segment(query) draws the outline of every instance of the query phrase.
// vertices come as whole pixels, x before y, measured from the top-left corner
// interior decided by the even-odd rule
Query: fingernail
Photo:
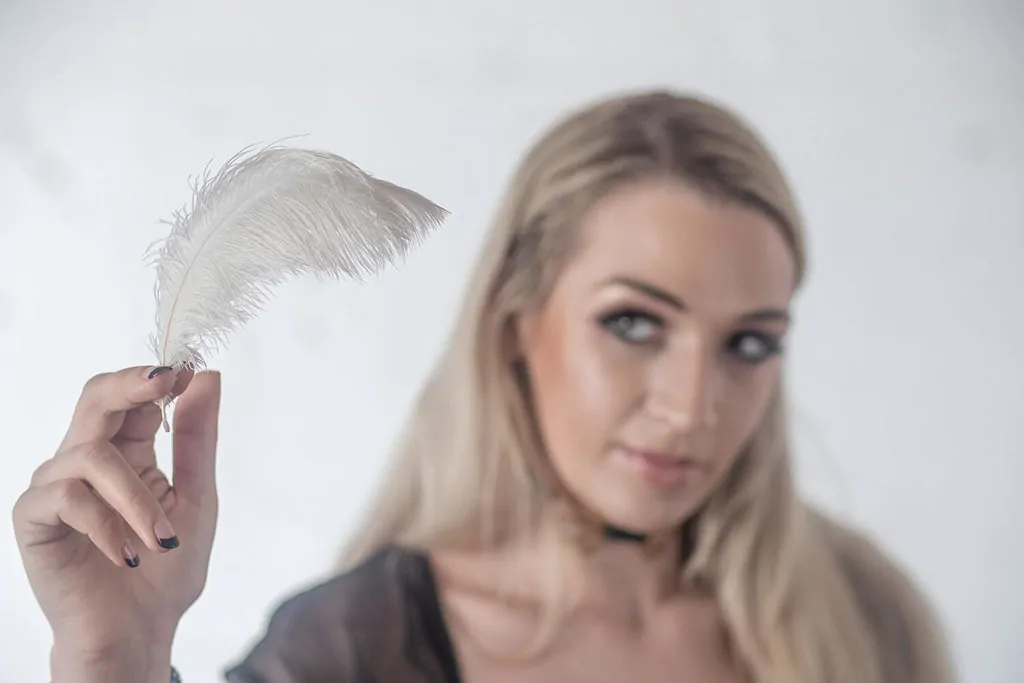
[[[130,541],[126,541],[122,549],[122,552],[126,565],[131,568],[135,568],[139,566],[140,562],[140,558]]]
[[[172,369],[172,366],[159,366],[152,369],[148,375],[148,379],[152,379],[163,373]]]
[[[154,530],[157,537],[158,543],[162,548],[170,550],[179,547],[179,541],[173,529],[166,520],[161,520],[155,525]]]

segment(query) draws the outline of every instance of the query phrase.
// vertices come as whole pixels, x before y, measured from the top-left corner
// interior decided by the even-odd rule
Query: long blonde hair
[[[676,177],[714,198],[760,211],[772,219],[790,244],[801,281],[806,267],[802,220],[781,169],[755,132],[735,114],[706,100],[656,91],[606,99],[572,113],[549,130],[527,154],[516,173],[485,244],[448,347],[426,383],[364,523],[343,553],[342,566],[352,566],[390,543],[425,549],[493,549],[536,528],[551,492],[526,388],[508,347],[509,327],[517,314],[543,301],[572,251],[580,217],[594,202],[619,184],[658,175]],[[925,600],[903,573],[863,536],[831,520],[799,499],[791,472],[784,393],[780,385],[760,425],[725,480],[693,521],[694,546],[681,568],[681,585],[707,585],[720,606],[735,651],[755,681],[762,683],[938,683],[955,680],[948,648]]]

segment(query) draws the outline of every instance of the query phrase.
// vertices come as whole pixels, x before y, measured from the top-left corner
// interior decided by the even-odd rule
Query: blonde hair
[[[487,239],[449,345],[423,389],[364,524],[343,554],[343,566],[352,566],[390,543],[425,549],[490,549],[536,529],[552,491],[526,388],[508,347],[509,327],[517,314],[543,301],[572,251],[580,217],[594,202],[623,183],[666,176],[679,179],[716,200],[747,206],[770,217],[790,244],[801,281],[806,267],[802,221],[783,172],[755,132],[733,113],[706,100],[655,91],[606,99],[572,113],[544,135],[521,162]],[[924,598],[900,570],[862,535],[831,520],[799,498],[791,473],[784,394],[780,385],[758,429],[723,482],[691,523],[695,541],[681,568],[681,585],[706,585],[719,603],[735,652],[754,680],[764,683],[938,683],[955,680],[947,646]]]

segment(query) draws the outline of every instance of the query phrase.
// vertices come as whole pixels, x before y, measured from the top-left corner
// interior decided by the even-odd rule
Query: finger
[[[140,560],[139,555],[128,536],[122,519],[102,502],[87,486],[83,481],[74,479],[62,479],[42,486],[29,488],[18,500],[14,509],[14,520],[22,547],[44,544],[58,538],[64,533],[65,527],[84,535],[114,564],[119,566],[138,567]]]
[[[132,367],[115,372],[96,375],[87,382],[76,406],[61,449],[81,443],[111,439],[122,427],[126,412],[155,401],[164,396],[175,386],[177,373],[172,368]]]
[[[187,368],[178,371],[175,382],[172,387],[170,394],[171,396],[176,397],[184,393],[190,384],[194,376],[195,372],[193,369]]]
[[[116,439],[117,443],[132,442],[151,442],[163,419],[162,401],[158,399],[156,402],[144,404],[125,413],[124,422],[117,434]],[[195,372],[189,368],[178,371],[173,384],[166,395],[172,399],[186,390]]]
[[[178,545],[178,539],[161,505],[113,445],[108,442],[101,441],[81,444],[40,466],[33,477],[33,486],[43,486],[65,479],[79,479],[88,484],[116,513],[122,517],[149,548],[155,552],[172,549]]]
[[[120,428],[110,440],[120,447],[125,444],[148,444],[147,450],[151,448],[156,433],[162,421],[162,413],[160,405],[154,402],[150,402],[132,409],[124,413],[123,423]],[[150,459],[156,458],[154,454]]]
[[[179,398],[174,417],[173,444],[173,484],[179,495],[201,506],[216,494],[215,469],[221,387],[220,372],[208,371],[195,375],[187,391]]]

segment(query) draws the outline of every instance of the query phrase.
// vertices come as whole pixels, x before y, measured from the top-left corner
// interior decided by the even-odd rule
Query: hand
[[[31,587],[54,632],[53,675],[57,683],[59,668],[70,678],[85,677],[77,667],[97,665],[110,672],[123,663],[140,680],[168,680],[170,643],[181,616],[199,596],[205,584],[218,512],[215,465],[220,389],[220,374],[182,372],[136,367],[94,377],[85,386],[57,454],[36,469],[28,489],[20,496],[13,510],[15,534]],[[153,442],[161,421],[161,409],[155,402],[168,394],[181,395],[174,410],[173,447],[173,483],[158,469]]]

